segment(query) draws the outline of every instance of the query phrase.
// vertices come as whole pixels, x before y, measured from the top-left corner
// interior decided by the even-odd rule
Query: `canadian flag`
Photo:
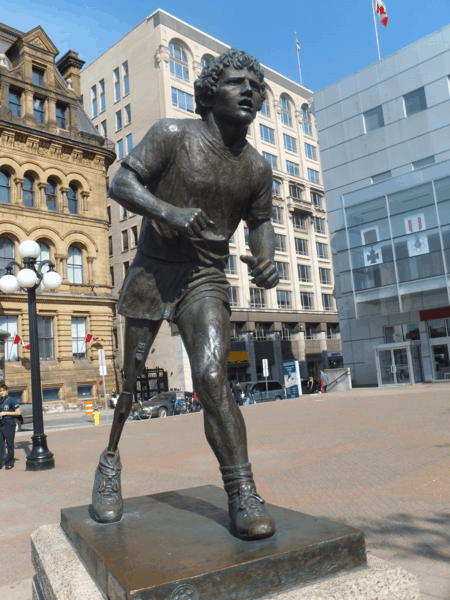
[[[91,334],[87,334],[85,339],[85,343],[90,343],[92,341],[96,341],[100,338],[99,337],[95,337]]]
[[[378,16],[379,21],[383,24],[382,25],[386,27],[388,23],[388,18],[385,5],[383,1],[381,0],[376,0],[376,9]]]
[[[21,343],[24,348],[28,350],[30,350],[30,343],[27,343],[22,340],[21,339]]]
[[[16,333],[14,339],[13,344],[18,344],[22,341],[21,340],[20,336],[17,334]]]

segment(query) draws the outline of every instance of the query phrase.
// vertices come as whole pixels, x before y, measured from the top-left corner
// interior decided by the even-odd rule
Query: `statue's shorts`
[[[118,313],[126,317],[158,321],[163,319],[176,323],[182,313],[194,303],[204,298],[216,298],[222,301],[226,309],[231,313],[229,302],[229,291],[230,285],[221,267],[213,265],[203,265],[197,262],[189,262],[169,263],[149,258],[138,252],[127,272],[118,301]]]

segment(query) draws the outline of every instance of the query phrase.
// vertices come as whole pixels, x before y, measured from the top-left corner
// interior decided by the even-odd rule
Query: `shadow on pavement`
[[[32,445],[30,441],[16,441],[15,444],[15,450],[23,450],[26,456],[30,454],[32,447]]]

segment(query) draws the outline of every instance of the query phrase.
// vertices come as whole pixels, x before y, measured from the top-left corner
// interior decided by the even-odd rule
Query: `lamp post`
[[[33,445],[31,453],[27,457],[26,470],[35,471],[47,470],[55,467],[54,455],[49,451],[44,431],[39,350],[36,302],[36,295],[41,293],[45,290],[54,291],[58,289],[62,282],[60,275],[54,271],[54,265],[49,259],[36,263],[41,251],[38,243],[32,240],[26,240],[19,245],[19,253],[23,261],[23,265],[11,260],[6,267],[6,273],[0,280],[0,290],[5,293],[15,292],[20,288],[24,289],[28,295],[30,350],[32,402],[33,414],[33,434],[32,439]],[[14,265],[20,269],[17,278],[13,273]],[[49,270],[43,274],[42,270],[45,265],[49,265]]]

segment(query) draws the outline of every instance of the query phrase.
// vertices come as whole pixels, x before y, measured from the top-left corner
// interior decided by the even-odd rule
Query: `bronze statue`
[[[257,60],[246,53],[231,49],[210,62],[195,82],[196,111],[202,119],[163,119],[154,124],[134,150],[125,158],[111,185],[110,196],[127,209],[144,217],[136,256],[127,273],[118,303],[118,312],[126,318],[124,356],[124,386],[115,410],[108,448],[101,455],[95,478],[92,507],[95,519],[102,523],[118,521],[122,518],[123,506],[120,485],[121,466],[118,445],[123,426],[131,410],[133,390],[163,319],[176,323],[188,353],[192,369],[193,386],[203,407],[206,438],[218,460],[229,502],[229,514],[237,536],[246,540],[266,538],[274,534],[276,525],[267,512],[263,500],[257,493],[248,458],[245,422],[231,392],[227,378],[227,363],[230,350],[230,327],[229,284],[224,273],[229,253],[229,240],[243,218],[248,224],[251,256],[241,256],[241,260],[250,266],[253,284],[268,289],[277,286],[278,277],[274,262],[274,231],[271,223],[272,207],[272,168],[246,140],[247,129],[260,109],[265,98],[264,72]]]

